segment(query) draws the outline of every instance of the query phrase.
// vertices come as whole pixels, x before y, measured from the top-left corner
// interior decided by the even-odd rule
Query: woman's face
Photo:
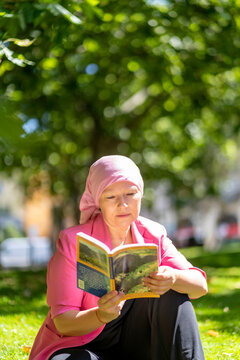
[[[141,194],[137,187],[129,182],[121,181],[122,182],[117,182],[107,187],[103,192],[100,197],[99,202],[100,208],[104,219],[107,225],[111,228],[122,230],[127,230],[132,222],[136,220],[138,216],[140,211],[141,201]]]

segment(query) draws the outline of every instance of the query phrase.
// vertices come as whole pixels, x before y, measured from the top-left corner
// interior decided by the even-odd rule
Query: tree
[[[89,163],[104,154],[117,153],[129,156],[140,166],[146,181],[166,179],[172,183],[171,190],[178,200],[198,198],[217,192],[219,181],[236,158],[239,139],[239,95],[240,61],[238,56],[240,44],[239,27],[239,1],[222,2],[217,0],[191,1],[120,1],[96,0],[52,2],[46,1],[23,2],[4,1],[0,15],[1,46],[0,50],[1,64],[1,92],[4,96],[5,135],[1,137],[1,167],[9,171],[16,167],[23,167],[25,181],[35,185],[34,173],[42,173],[41,179],[45,179],[47,173],[52,191],[73,202],[77,212],[78,195],[82,192]],[[19,128],[13,141],[6,136],[13,133],[13,121]]]

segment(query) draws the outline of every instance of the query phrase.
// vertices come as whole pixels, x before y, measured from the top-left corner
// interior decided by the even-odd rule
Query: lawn
[[[193,301],[199,323],[200,331],[206,356],[206,360],[229,359],[235,360],[240,359],[240,310],[240,244],[236,244],[232,246],[225,247],[220,251],[216,253],[212,253],[204,252],[200,247],[196,248],[190,248],[181,250],[193,264],[202,268],[206,271],[208,277],[209,287],[209,292],[207,296]],[[46,315],[48,310],[46,303],[46,270],[38,270],[34,271],[4,271],[0,272],[0,360],[22,360],[28,358],[28,353],[36,334]]]
[[[185,256],[196,266],[203,268],[207,272],[209,292],[208,295],[197,300],[192,301],[195,309],[199,324],[206,360],[229,359],[236,360],[240,359],[240,274],[240,242],[223,247],[220,251],[215,253],[203,252],[201,248],[190,248],[182,250]]]
[[[18,360],[27,359],[29,354],[28,353],[36,334],[46,315],[48,310],[46,303],[46,270],[39,270],[37,271],[4,271],[0,272],[0,360]]]

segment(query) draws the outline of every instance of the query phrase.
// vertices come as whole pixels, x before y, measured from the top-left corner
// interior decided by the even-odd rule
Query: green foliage
[[[47,1],[6,2],[0,10],[0,32],[1,40],[0,59],[1,93],[8,98],[14,109],[12,116],[24,125],[25,133],[20,146],[7,145],[0,129],[0,167],[10,169],[21,166],[25,171],[25,181],[38,170],[49,174],[52,191],[77,203],[76,195],[81,193],[89,164],[101,155],[112,153],[118,153],[129,156],[140,166],[146,180],[170,179],[175,194],[179,199],[186,198],[193,199],[218,190],[218,183],[236,157],[239,140],[239,95],[240,61],[238,56],[240,44],[239,30],[240,24],[239,1],[175,1],[163,2],[90,0],[81,2],[62,0],[61,5]],[[11,162],[6,156],[11,153]]]

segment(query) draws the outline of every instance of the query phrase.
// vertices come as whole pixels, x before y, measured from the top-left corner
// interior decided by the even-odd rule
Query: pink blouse
[[[85,292],[77,288],[76,267],[76,233],[81,231],[102,241],[111,249],[111,241],[108,229],[100,213],[99,215],[85,224],[72,227],[61,232],[57,244],[57,248],[56,252],[51,259],[48,265],[47,283],[48,287],[47,294],[47,302],[49,306],[49,312],[35,339],[30,355],[29,360],[46,360],[56,351],[63,348],[78,346],[83,345],[91,341],[100,334],[105,325],[86,335],[80,336],[64,336],[58,333],[53,321],[56,316],[70,310],[86,310],[97,306],[98,297]],[[143,217],[139,217],[131,226],[131,229],[134,243],[156,243],[159,247],[159,266],[170,266],[177,269],[195,269],[177,249],[167,237],[165,228],[159,224]],[[198,269],[204,276],[206,275],[202,270]]]

